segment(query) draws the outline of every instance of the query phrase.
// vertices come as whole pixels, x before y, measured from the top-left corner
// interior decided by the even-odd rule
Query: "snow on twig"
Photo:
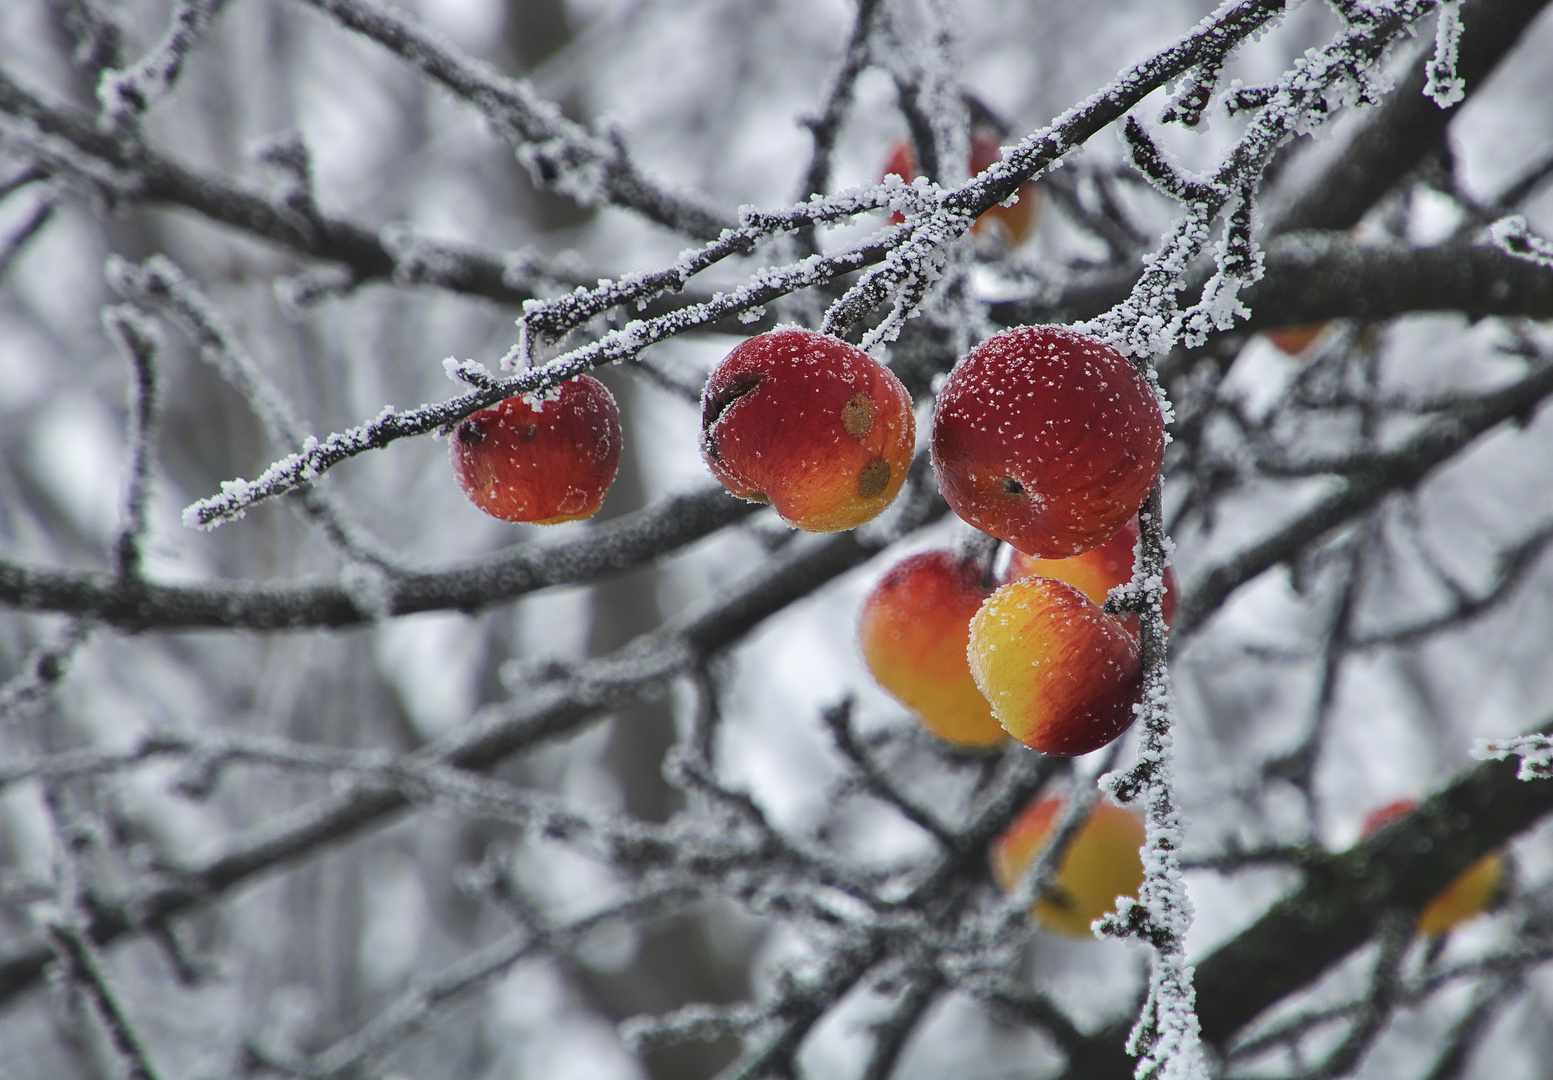
[[[243,516],[251,505],[312,481],[340,462],[393,441],[442,429],[499,398],[544,390],[599,365],[630,360],[648,346],[886,259],[888,272],[865,275],[827,315],[825,329],[836,333],[855,322],[905,282],[921,283],[943,262],[942,249],[963,234],[981,211],[1011,196],[1023,183],[1101,130],[1151,91],[1196,63],[1217,58],[1282,12],[1286,0],[1243,0],[1226,4],[1181,41],[1120,76],[1101,92],[1063,115],[1055,124],[1024,139],[1007,158],[947,195],[932,186],[879,185],[750,220],[755,229],[797,228],[815,219],[810,214],[850,215],[884,199],[899,210],[897,199],[909,199],[913,213],[904,224],[886,228],[862,246],[828,256],[811,256],[790,265],[758,270],[744,286],[672,313],[629,323],[538,368],[518,372],[489,390],[400,412],[389,406],[370,422],[304,444],[300,450],[273,463],[256,478],[224,481],[221,494],[197,501],[183,511],[187,526],[209,528]],[[370,36],[381,35],[391,48],[414,55],[431,76],[483,93],[516,93],[511,84],[482,69],[465,71],[465,61],[435,48],[396,17],[385,22],[349,0],[310,0]],[[644,296],[678,276],[677,269],[664,279],[601,287],[599,299],[579,298],[557,327],[604,302],[603,294]],[[712,246],[731,255],[738,244],[719,239]],[[901,304],[896,322],[910,312],[910,302]],[[933,202],[940,208],[936,213],[923,212]]]
[[[1427,77],[1423,93],[1442,109],[1448,108],[1464,100],[1466,95],[1465,81],[1457,74],[1458,47],[1462,29],[1461,0],[1440,0],[1437,17],[1434,53],[1427,67]]]
[[[101,104],[99,127],[109,133],[119,132],[131,126],[173,87],[188,55],[199,43],[227,0],[176,0],[167,32],[139,62],[124,70],[104,72],[97,88],[97,95]]]
[[[1474,757],[1481,760],[1504,760],[1513,756],[1519,758],[1518,778],[1522,780],[1553,779],[1553,736],[1539,733],[1502,738],[1478,740],[1472,751]]]
[[[1514,215],[1497,220],[1490,228],[1491,242],[1501,250],[1512,256],[1553,271],[1553,243],[1532,232],[1524,216]]]
[[[691,194],[672,191],[643,177],[631,159],[617,130],[592,133],[564,115],[556,104],[543,98],[527,83],[506,78],[484,63],[467,56],[406,15],[352,0],[303,0],[354,31],[379,43],[461,98],[476,106],[517,151],[519,158],[540,186],[563,192],[583,205],[613,204],[636,211],[666,227],[700,238],[715,237],[728,223],[722,213]]]

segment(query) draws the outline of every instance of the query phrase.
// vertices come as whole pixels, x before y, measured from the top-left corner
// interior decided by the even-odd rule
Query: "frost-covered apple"
[[[1106,541],[1084,553],[1064,559],[1039,559],[1015,550],[1004,578],[1009,581],[1033,575],[1064,581],[1078,589],[1096,604],[1103,604],[1111,589],[1132,580],[1134,565],[1134,551],[1139,533],[1138,519],[1135,514],[1119,531]],[[1178,583],[1173,567],[1167,566],[1164,574],[1165,594],[1162,607],[1167,628],[1172,621],[1178,601]],[[1138,632],[1139,622],[1137,614],[1129,612],[1120,619],[1134,634]]]
[[[1027,577],[1003,585],[983,604],[971,622],[968,654],[972,676],[1004,729],[1017,740],[1049,756],[1072,756],[1091,752],[1111,742],[1133,723],[1142,685],[1142,665],[1137,638],[1118,620],[1068,583],[1039,577]]]
[[[608,388],[591,376],[581,375],[558,385],[547,394],[507,398],[470,415],[455,427],[450,442],[450,456],[456,481],[466,496],[484,512],[505,521],[552,524],[589,517],[598,510],[616,474],[623,445],[618,407]]]
[[[933,462],[941,490],[950,505],[964,520],[1038,558],[1063,558],[1089,550],[1112,536],[1136,513],[1157,479],[1165,444],[1161,409],[1147,382],[1132,364],[1106,344],[1058,326],[1011,328],[984,341],[952,370],[939,397],[932,430]]]
[[[1071,842],[1055,878],[1053,890],[1032,909],[1031,916],[1046,931],[1073,937],[1090,937],[1092,921],[1115,912],[1118,897],[1136,898],[1145,876],[1140,851],[1145,839],[1145,826],[1135,813],[1102,800]],[[991,847],[990,862],[995,879],[1005,891],[1013,887],[1044,848],[1061,819],[1064,799],[1044,796],[1029,805]]]
[[[852,528],[876,516],[896,497],[906,477],[916,441],[911,398],[892,372],[864,352],[836,338],[799,328],[761,334],[738,345],[710,375],[702,399],[702,456],[715,477],[736,496],[772,505],[783,519],[803,530],[827,532]]]
[[[1038,222],[1042,199],[1041,189],[1035,181],[1028,181],[1020,186],[1012,203],[995,205],[978,217],[972,228],[976,234],[997,234],[1009,248],[1017,246],[1027,238]],[[971,176],[978,175],[994,163],[1002,160],[1000,141],[995,133],[982,129],[972,133],[968,169]],[[881,177],[895,174],[908,184],[920,173],[911,141],[903,138],[893,144]],[[905,219],[895,212],[890,219],[893,225]]]
[[[1420,913],[1416,927],[1418,933],[1431,937],[1439,937],[1460,924],[1492,908],[1498,900],[1504,885],[1507,867],[1506,856],[1501,852],[1491,852],[1472,864],[1426,905]],[[1404,798],[1385,805],[1371,812],[1364,822],[1361,834],[1366,837],[1410,813],[1417,805],[1416,800]]]
[[[868,667],[881,686],[918,715],[925,726],[941,739],[963,746],[989,746],[1006,741],[1007,735],[972,678],[967,655],[970,621],[992,590],[981,560],[965,559],[947,550],[934,550],[909,557],[888,570],[863,603],[858,637]]]

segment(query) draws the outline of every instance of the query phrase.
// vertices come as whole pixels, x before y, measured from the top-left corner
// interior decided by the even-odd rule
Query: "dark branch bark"
[[[1387,913],[1417,913],[1464,869],[1553,812],[1553,781],[1516,779],[1516,764],[1496,761],[1482,764],[1419,806],[1412,814],[1349,850],[1307,863],[1305,884],[1281,900],[1247,930],[1196,964],[1197,1006],[1204,1040],[1221,1047],[1263,1010],[1311,983],[1369,940]],[[1131,1076],[1131,1060],[1119,1052],[1131,1022],[1116,1024],[1090,1037],[1071,1060],[1066,1080],[1123,1080]]]
[[[575,729],[623,703],[661,693],[669,681],[698,658],[733,644],[767,617],[870,558],[896,539],[898,533],[852,531],[792,544],[735,588],[728,598],[665,624],[610,654],[582,665],[568,678],[531,687],[504,705],[487,709],[456,734],[426,748],[422,755],[437,763],[475,770],[490,768],[518,750]],[[89,930],[92,941],[102,946],[213,902],[235,886],[294,861],[316,855],[368,827],[386,824],[412,804],[399,790],[371,787],[348,791],[294,811],[237,838],[225,852],[137,895],[98,901]],[[54,953],[41,943],[0,958],[0,1007],[35,986]],[[908,490],[900,529],[913,528],[946,512],[943,502]],[[1012,807],[998,820],[999,806],[978,820],[989,836],[1007,823]]]
[[[590,531],[576,540],[550,545],[525,545],[459,566],[423,573],[383,575],[379,593],[372,598],[377,608],[338,583],[211,582],[199,585],[139,584],[131,591],[120,590],[109,573],[27,567],[0,559],[0,603],[23,610],[76,614],[128,630],[218,628],[276,630],[364,625],[382,617],[436,610],[477,611],[553,585],[586,583],[650,563],[758,510],[718,488],[674,497]]]
[[[1353,470],[1341,478],[1339,488],[1303,512],[1272,535],[1202,573],[1183,598],[1174,626],[1174,637],[1179,640],[1189,636],[1238,588],[1264,571],[1291,558],[1327,532],[1368,512],[1386,495],[1415,487],[1436,467],[1456,456],[1480,435],[1508,420],[1524,420],[1553,392],[1553,368],[1548,366],[1504,389],[1464,403],[1449,416],[1433,422],[1398,449],[1353,462]]]
[[[1432,53],[1426,50],[1383,103],[1374,109],[1349,141],[1341,157],[1302,190],[1286,208],[1270,216],[1267,227],[1272,234],[1305,229],[1348,229],[1358,222],[1368,210],[1431,153],[1442,146],[1447,127],[1467,102],[1442,110],[1422,94]],[[1469,100],[1502,58],[1514,48],[1524,31],[1547,5],[1548,0],[1468,0],[1461,13],[1464,30],[1459,46],[1457,73],[1465,82]]]
[[[1399,244],[1373,246],[1360,244],[1338,232],[1284,236],[1269,243],[1264,253],[1264,277],[1240,295],[1253,314],[1240,326],[1247,331],[1317,323],[1339,318],[1385,319],[1421,312],[1460,312],[1473,319],[1491,316],[1553,317],[1553,273],[1485,244],[1452,243],[1435,247],[1411,247]],[[1002,325],[1085,320],[1100,315],[1125,298],[1138,276],[1135,270],[1114,271],[1069,284],[1053,304],[1012,301],[990,305],[992,319]]]

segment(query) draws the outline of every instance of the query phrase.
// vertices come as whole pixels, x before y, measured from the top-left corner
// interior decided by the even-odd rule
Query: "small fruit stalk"
[[[1091,923],[1115,911],[1119,897],[1136,898],[1145,875],[1140,852],[1145,839],[1144,824],[1135,813],[1101,800],[1070,844],[1048,894],[1031,910],[1031,916],[1045,931],[1071,937],[1092,937]],[[988,857],[995,880],[1004,891],[1012,890],[1048,843],[1061,819],[1065,801],[1056,797],[1043,797],[1030,804],[993,844]]]
[[[896,497],[906,478],[915,444],[915,421],[909,394],[890,370],[860,350],[836,338],[799,328],[761,334],[740,344],[715,369],[707,382],[702,401],[702,455],[712,473],[733,495],[771,505],[789,523],[806,531],[829,532],[852,528],[875,517]]]
[[[1104,605],[1112,589],[1130,582],[1134,573],[1135,551],[1139,533],[1138,519],[1135,514],[1114,536],[1089,551],[1064,559],[1039,559],[1015,550],[1004,579],[1010,581],[1029,576],[1038,576],[1063,581],[1078,589],[1097,605]],[[1167,566],[1164,574],[1165,594],[1163,602],[1163,615],[1167,628],[1173,620],[1178,600],[1178,582],[1172,567]],[[1134,634],[1139,633],[1139,619],[1134,611],[1121,616],[1122,623]]]
[[[592,376],[582,375],[562,383],[545,395],[507,398],[468,416],[454,428],[450,442],[450,457],[456,481],[468,499],[485,512],[504,521],[552,524],[589,517],[598,510],[616,474],[623,445],[618,407],[610,391]]]
[[[867,666],[883,688],[916,713],[926,727],[946,742],[967,747],[986,747],[1002,743],[1008,738],[972,677],[967,654],[971,620],[992,591],[985,557],[963,557],[947,550],[934,550],[910,557],[889,569],[864,602],[859,623],[859,639]]]
[[[1139,509],[1158,477],[1165,441],[1161,408],[1147,382],[1134,366],[1111,347],[1062,327],[1016,327],[988,338],[952,370],[939,396],[931,437],[933,463],[943,495],[961,518],[1036,558],[1065,558],[1092,549],[1118,532]]]
[[[971,621],[968,654],[971,674],[1004,729],[1017,740],[1049,756],[1075,756],[1099,749],[1118,737],[1133,723],[1143,681],[1138,641],[1117,618],[1107,613],[1077,589],[1063,582],[1039,577],[1027,577],[1003,585],[990,596]]]
[[[1506,884],[1508,863],[1506,854],[1496,851],[1484,856],[1465,870],[1423,908],[1416,924],[1416,933],[1433,938],[1439,938],[1464,922],[1495,907],[1500,900]],[[1365,819],[1361,836],[1366,837],[1409,814],[1418,805],[1415,799],[1401,799],[1376,809]]]

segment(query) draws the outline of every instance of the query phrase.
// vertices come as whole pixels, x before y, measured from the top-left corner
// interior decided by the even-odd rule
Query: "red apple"
[[[702,455],[714,475],[733,495],[770,504],[790,524],[809,531],[828,532],[852,528],[878,515],[895,497],[905,480],[914,449],[915,423],[910,396],[891,371],[862,351],[838,339],[806,330],[786,329],[759,335],[740,344],[716,367],[706,384],[702,405]]]
[[[1293,357],[1302,353],[1326,330],[1328,323],[1327,322],[1287,327],[1265,332],[1266,339],[1286,355]]]
[[[972,678],[967,655],[970,621],[992,590],[979,560],[964,560],[948,550],[935,550],[912,556],[892,567],[870,593],[860,613],[859,636],[866,663],[879,684],[918,715],[929,731],[952,744],[981,747],[1001,743],[1008,737]]]
[[[598,510],[616,474],[622,448],[622,437],[618,408],[610,390],[591,376],[581,375],[560,384],[545,395],[508,398],[471,414],[455,427],[450,442],[450,456],[456,481],[466,496],[484,512],[506,521],[551,524],[588,517]]]
[[[1033,230],[1039,219],[1042,195],[1039,185],[1032,180],[1021,185],[1011,205],[996,205],[979,216],[973,226],[973,232],[980,234],[997,234],[1010,248],[1020,245]],[[999,139],[995,133],[982,129],[972,133],[968,170],[972,176],[978,175],[995,162],[1003,160]],[[881,177],[894,174],[909,184],[919,172],[912,144],[908,139],[899,139],[893,145]],[[905,219],[898,212],[889,217],[893,225]]]
[[[1118,619],[1102,610],[1072,585],[1046,578],[1028,577],[1002,585],[987,599],[971,622],[968,654],[972,675],[1002,726],[1017,740],[1049,756],[1070,756],[1088,753],[1110,743],[1133,723],[1142,685],[1142,664],[1137,640]]]
[[[1008,582],[1032,575],[1064,581],[1078,589],[1097,605],[1104,604],[1111,589],[1131,581],[1134,567],[1134,551],[1139,532],[1138,520],[1135,514],[1121,529],[1108,540],[1084,553],[1064,559],[1039,559],[1015,550],[1005,576]],[[1172,623],[1178,600],[1178,582],[1173,568],[1167,565],[1164,576],[1166,590],[1163,603],[1163,616],[1167,627]],[[1130,612],[1120,618],[1130,631],[1137,634],[1139,625],[1138,614]]]
[[[1502,852],[1491,852],[1470,866],[1457,877],[1420,912],[1416,932],[1432,937],[1439,937],[1456,926],[1493,907],[1500,895],[1506,874],[1506,858]],[[1417,805],[1416,800],[1403,798],[1376,809],[1365,820],[1361,834],[1366,837],[1410,813]]]
[[[1161,408],[1145,379],[1129,361],[1105,344],[1058,326],[1013,327],[986,340],[953,368],[939,397],[932,430],[932,455],[940,487],[951,507],[966,521],[1037,558],[1061,558],[1085,552],[1114,535],[1139,508],[1157,480],[1165,439]]]
[[[1075,937],[1090,937],[1092,921],[1115,912],[1118,896],[1136,898],[1145,874],[1140,853],[1145,839],[1145,826],[1135,813],[1101,800],[1073,840],[1056,875],[1054,890],[1031,910],[1032,917],[1048,932]],[[990,860],[995,879],[1005,891],[1013,887],[1044,848],[1061,819],[1064,799],[1044,796],[1028,806],[991,847]]]

